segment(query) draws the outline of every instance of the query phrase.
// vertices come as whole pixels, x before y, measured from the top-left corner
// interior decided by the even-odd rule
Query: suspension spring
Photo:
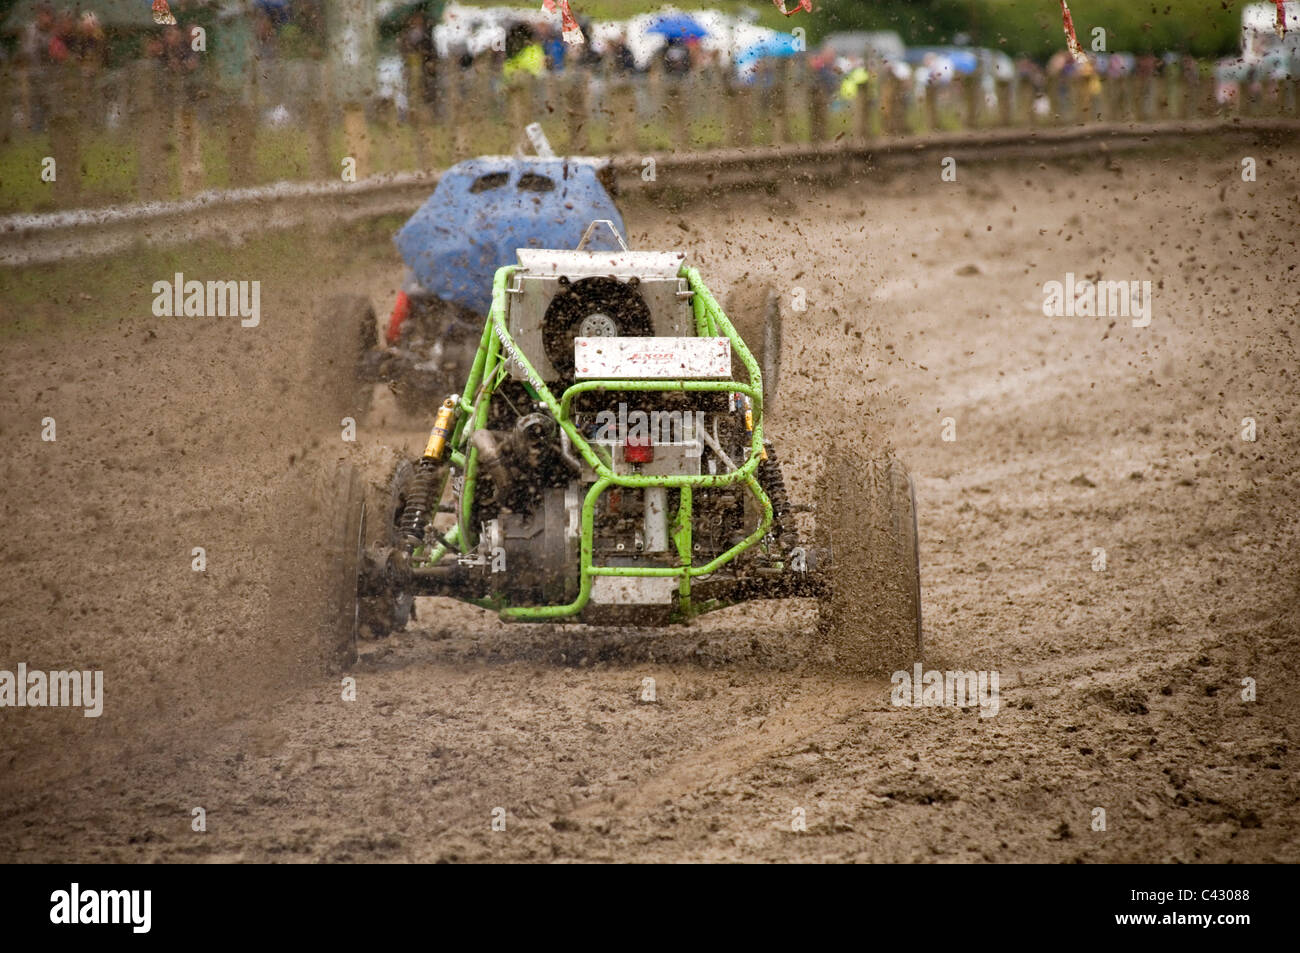
[[[783,537],[790,510],[788,494],[774,446],[764,443],[768,455],[759,463],[755,474],[760,485],[769,498],[773,513],[773,520],[770,531],[778,540]]]
[[[417,463],[406,496],[405,503],[398,524],[399,532],[404,540],[416,545],[422,545],[425,541],[425,532],[438,502],[434,495],[439,492],[438,477],[441,469],[436,461],[423,456]]]

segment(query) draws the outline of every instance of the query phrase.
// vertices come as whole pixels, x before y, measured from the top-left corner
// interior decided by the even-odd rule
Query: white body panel
[[[731,377],[731,355],[730,340],[725,338],[680,337],[580,337],[575,339],[575,374],[576,378],[671,379],[726,378]]]

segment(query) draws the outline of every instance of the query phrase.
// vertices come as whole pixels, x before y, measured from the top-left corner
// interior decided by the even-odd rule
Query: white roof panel
[[[620,251],[590,251],[517,249],[518,262],[525,274],[545,276],[565,276],[572,278],[599,276],[658,278],[676,278],[686,256],[681,252]]]

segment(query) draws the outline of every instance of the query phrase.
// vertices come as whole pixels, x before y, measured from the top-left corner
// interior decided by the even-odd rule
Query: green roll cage
[[[509,606],[499,599],[475,600],[478,605],[498,611],[503,620],[544,621],[578,615],[589,602],[594,576],[679,578],[677,615],[692,617],[724,604],[692,603],[691,579],[708,575],[760,541],[773,523],[772,504],[754,475],[762,457],[763,390],[759,365],[694,268],[683,266],[679,273],[691,289],[696,336],[726,336],[748,371],[749,384],[728,380],[582,380],[567,387],[558,401],[513,340],[506,327],[506,288],[517,266],[506,265],[495,273],[491,308],[470,374],[456,409],[456,422],[448,443],[448,462],[464,474],[456,525],[436,545],[415,550],[412,569],[435,567],[448,554],[468,554],[478,543],[470,522],[478,470],[478,448],[466,445],[470,432],[486,427],[491,397],[509,373],[503,353],[523,371],[528,391],[545,406],[597,478],[586,494],[581,512],[579,589],[574,601],[563,605]],[[730,473],[659,476],[616,473],[603,447],[589,443],[578,431],[569,416],[573,400],[581,394],[595,390],[642,391],[734,392],[752,400],[753,431],[747,460]],[[678,489],[678,507],[672,519],[672,535],[679,562],[677,566],[642,567],[593,565],[593,523],[598,496],[611,486],[631,488],[661,487]],[[744,539],[705,564],[696,567],[692,560],[692,497],[694,489],[724,486],[743,482],[762,508],[758,527]]]

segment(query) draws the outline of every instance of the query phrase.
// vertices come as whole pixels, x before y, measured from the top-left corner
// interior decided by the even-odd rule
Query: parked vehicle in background
[[[906,48],[899,34],[893,31],[839,31],[827,35],[823,43],[834,51],[837,57],[860,59],[864,57],[887,63],[904,62],[906,53]]]
[[[1268,63],[1273,69],[1283,64],[1290,68],[1293,76],[1296,67],[1300,65],[1300,0],[1289,0],[1284,4],[1285,20],[1285,35],[1279,37],[1276,23],[1277,11],[1275,3],[1261,3],[1249,4],[1242,8],[1241,59],[1246,65],[1253,66]]]

